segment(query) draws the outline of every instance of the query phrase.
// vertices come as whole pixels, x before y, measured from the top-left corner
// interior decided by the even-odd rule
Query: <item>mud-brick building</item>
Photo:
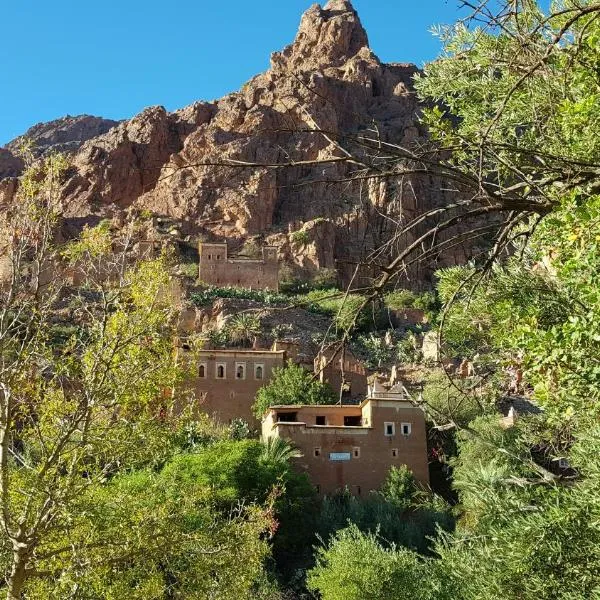
[[[199,280],[208,285],[223,287],[229,286],[277,291],[279,290],[279,266],[276,247],[264,247],[262,259],[253,259],[240,256],[229,258],[227,243],[201,243],[199,245]]]
[[[340,346],[323,350],[314,358],[314,372],[322,383],[328,383],[337,395],[341,395],[342,399],[348,400],[358,398],[363,398],[367,393],[368,384],[367,379],[368,373],[363,363],[357,359],[349,349]]]
[[[243,419],[255,427],[261,426],[252,413],[252,407],[257,391],[269,382],[276,367],[283,367],[286,357],[285,351],[233,349],[217,349],[213,350],[202,350],[193,354],[196,372],[191,382],[191,388],[195,395],[197,409],[226,424],[237,418]]]
[[[427,485],[429,480],[426,429],[424,413],[420,408],[413,406],[405,395],[401,384],[389,390],[378,383],[370,387],[366,399],[359,405],[311,406],[272,406],[262,422],[263,437],[276,436],[288,439],[302,452],[303,457],[295,460],[296,467],[306,472],[320,495],[329,494],[346,487],[353,495],[360,496],[380,488],[392,466],[407,465],[420,483]]]

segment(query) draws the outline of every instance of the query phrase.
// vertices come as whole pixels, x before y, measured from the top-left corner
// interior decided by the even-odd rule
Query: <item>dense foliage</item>
[[[600,142],[598,120],[600,45],[600,5],[592,1],[554,3],[547,15],[535,1],[508,3],[480,3],[479,20],[489,26],[470,30],[465,23],[443,31],[445,50],[442,58],[428,66],[418,86],[421,95],[438,106],[426,112],[426,121],[439,144],[452,149],[452,167],[459,176],[482,182],[482,198],[493,196],[516,210],[499,240],[511,243],[511,255],[490,269],[491,263],[441,271],[437,293],[446,305],[442,330],[443,348],[449,356],[468,357],[478,374],[466,381],[432,378],[425,389],[424,401],[431,404],[440,423],[449,422],[458,431],[456,456],[452,461],[460,514],[456,532],[437,535],[434,558],[421,559],[409,550],[391,547],[372,533],[366,535],[353,528],[340,532],[321,553],[308,581],[327,600],[368,597],[485,600],[506,598],[535,599],[600,598],[599,503],[600,476],[598,415],[600,380],[600,213],[598,153]],[[524,403],[543,408],[519,415],[514,425],[503,428],[492,403],[508,392],[525,397]],[[510,372],[523,372],[522,381],[511,382]]]
[[[273,376],[267,385],[261,387],[257,394],[253,410],[258,419],[262,419],[269,407],[280,405],[307,405],[334,404],[336,399],[331,387],[316,380],[310,372],[300,366],[289,362],[286,366],[274,369]]]

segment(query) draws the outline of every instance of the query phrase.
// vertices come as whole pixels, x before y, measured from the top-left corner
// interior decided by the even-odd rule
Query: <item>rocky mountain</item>
[[[0,178],[19,176],[24,164],[18,156],[18,151],[22,143],[27,140],[33,143],[32,149],[35,155],[39,156],[49,151],[66,152],[76,151],[85,141],[102,135],[118,124],[118,121],[87,115],[68,116],[45,123],[40,123],[28,129],[26,133],[9,142],[4,148],[0,148]]]
[[[324,7],[314,4],[303,16],[294,43],[272,55],[270,69],[247,82],[241,90],[212,103],[199,102],[170,114],[162,107],[150,107],[130,120],[118,124],[91,117],[79,117],[37,126],[28,132],[42,145],[74,144],[73,166],[62,190],[65,236],[75,236],[84,224],[107,218],[119,218],[131,208],[178,221],[181,232],[190,239],[228,240],[235,246],[252,237],[278,246],[283,259],[302,276],[309,276],[320,268],[337,269],[343,282],[350,281],[355,265],[392,236],[398,222],[404,222],[424,210],[450,201],[432,179],[381,180],[357,177],[358,165],[338,160],[345,156],[339,142],[366,130],[376,130],[382,141],[405,144],[417,143],[426,136],[418,122],[419,105],[411,84],[417,69],[413,64],[383,64],[370,49],[366,32],[349,0],[332,0]],[[409,286],[420,287],[431,273],[421,267],[407,274]],[[0,177],[17,174],[19,168],[8,156],[0,161]],[[464,260],[465,249],[457,247],[448,256],[440,257],[442,265]],[[0,201],[10,201],[15,185],[6,180],[0,183]],[[362,279],[367,281],[373,267],[361,270]],[[398,246],[391,244],[386,252],[393,252]],[[405,244],[411,240],[404,238],[397,243]]]

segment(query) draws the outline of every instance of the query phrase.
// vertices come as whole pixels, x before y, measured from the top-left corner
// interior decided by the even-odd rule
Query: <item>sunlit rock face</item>
[[[382,142],[416,144],[426,136],[418,121],[419,105],[411,84],[417,69],[413,64],[383,64],[370,49],[366,32],[349,0],[332,0],[323,7],[315,4],[303,15],[295,41],[281,51],[272,54],[270,69],[247,82],[240,90],[212,103],[199,102],[170,114],[161,107],[150,107],[129,121],[117,123],[90,122],[91,116],[71,125],[71,139],[64,131],[56,140],[72,153],[72,166],[61,191],[65,236],[76,235],[84,224],[115,217],[131,207],[179,220],[183,234],[240,244],[250,237],[279,246],[281,258],[307,278],[319,268],[335,268],[345,284],[352,278],[356,263],[369,257],[373,250],[389,239],[399,222],[406,222],[424,210],[449,202],[438,181],[411,177],[402,182],[352,177],[358,166],[344,162],[317,162],[324,159],[344,156],[336,144],[366,131],[376,131]],[[414,267],[408,274],[407,287],[425,286],[432,271]],[[390,254],[414,240],[415,236],[402,238],[371,262],[382,264]],[[3,162],[0,154],[0,176],[12,176],[20,169],[10,156]],[[467,249],[456,247],[437,264],[449,264],[463,260]],[[364,281],[377,270],[361,269],[355,282]],[[269,168],[280,163],[300,163],[288,168]],[[53,136],[40,132],[39,139],[46,140]],[[108,128],[93,135],[94,127]]]

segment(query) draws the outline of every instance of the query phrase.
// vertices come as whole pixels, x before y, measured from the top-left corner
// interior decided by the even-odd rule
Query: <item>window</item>
[[[315,447],[314,450],[314,457],[318,457],[321,456],[321,448],[319,447]]]
[[[283,422],[292,423],[297,422],[297,412],[287,412],[285,413],[277,413],[277,422]]]
[[[361,494],[361,486],[354,486],[355,488],[355,492],[357,496],[360,496]]]
[[[384,425],[384,430],[385,436],[394,436],[395,434],[395,423],[391,422],[385,422]]]
[[[392,458],[397,458],[398,456],[398,449],[393,449],[392,448],[391,453]]]
[[[245,374],[246,364],[244,363],[236,363],[236,368],[235,375],[236,379],[245,379]]]
[[[255,379],[258,380],[262,380],[264,377],[264,365],[260,364],[256,364],[258,365],[255,365]]]
[[[321,491],[321,487],[318,483],[317,485],[315,485],[317,495],[318,493],[319,495]]]
[[[212,259],[212,255],[210,254],[208,254],[208,260],[211,260]]]
[[[198,374],[200,378],[206,378],[206,365],[207,364],[203,363],[199,365],[199,369]]]
[[[219,379],[225,379],[226,377],[226,367],[225,363],[217,363],[216,368],[216,378]]]
[[[316,416],[316,425],[320,425],[322,426],[326,425],[326,417],[324,416]]]
[[[216,259],[219,260],[220,260],[221,256],[220,255],[216,255]]]
[[[345,427],[354,426],[361,426],[361,417],[359,416],[344,416],[344,425]]]
[[[402,435],[407,436],[411,435],[412,427],[411,423],[402,423],[401,427]]]
[[[353,450],[353,457],[356,458],[360,458],[360,447],[354,447]]]

